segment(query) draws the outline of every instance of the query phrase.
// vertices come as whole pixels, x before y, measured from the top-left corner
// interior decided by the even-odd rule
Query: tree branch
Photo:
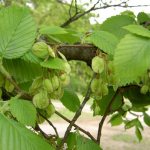
[[[75,0],[75,5],[76,15],[78,12],[78,7],[77,0]]]
[[[72,17],[71,12],[73,5],[73,1],[75,0],[72,0],[71,3],[69,10],[69,14],[70,18]]]
[[[45,116],[38,112],[40,116],[44,118],[48,123],[54,130],[57,137],[59,137],[59,135],[57,129],[50,120],[48,120]]]
[[[86,11],[85,11],[81,13],[77,13],[73,16],[71,17],[61,25],[61,27],[65,27],[69,25],[80,18],[87,14],[88,14],[93,11],[101,9],[104,9],[112,7],[120,7],[127,8],[131,7],[129,8],[134,7],[145,7],[150,6],[150,5],[127,5],[127,2],[129,1],[124,1],[118,4],[111,5],[103,2],[104,1],[98,0],[91,8]],[[100,7],[95,7],[100,3],[101,1]]]
[[[92,141],[97,142],[95,138],[89,133],[91,132],[86,131],[82,128],[75,124],[73,124],[73,126],[82,132],[86,135],[92,139],[90,140],[94,140]],[[63,119],[69,123],[71,123],[71,120],[70,120],[57,111],[55,111],[56,114]]]
[[[71,130],[73,125],[74,125],[76,121],[79,117],[81,114],[83,108],[89,99],[90,98],[91,90],[91,83],[93,80],[95,76],[95,74],[94,74],[88,86],[88,88],[84,99],[78,110],[76,112],[68,127],[67,128],[67,129],[63,138],[60,144],[59,146],[58,144],[57,150],[60,150],[63,145],[66,141],[69,134]]]
[[[45,137],[43,138],[49,139],[50,137],[38,126],[40,125],[36,125],[36,128],[35,126],[34,130],[39,131],[40,131],[40,133]]]
[[[57,47],[57,50],[61,52],[63,54],[64,54],[68,61],[69,60],[80,60],[85,61],[89,66],[91,63],[91,61],[94,56],[95,56],[98,49],[99,48],[94,47],[96,46],[90,45],[61,45]]]
[[[116,93],[114,95],[108,105],[102,118],[99,124],[98,132],[97,137],[97,142],[100,143],[101,135],[103,125],[106,118],[109,112],[114,101],[116,97],[121,91],[120,89],[117,89]]]
[[[71,17],[65,22],[61,25],[61,27],[65,27],[72,23],[73,22],[77,20],[83,16],[89,13],[94,10],[96,6],[100,1],[101,0],[98,0],[91,8],[86,11],[82,13],[75,13],[75,15]]]

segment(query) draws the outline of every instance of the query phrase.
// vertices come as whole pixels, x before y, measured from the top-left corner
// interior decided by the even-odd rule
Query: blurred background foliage
[[[28,6],[31,10],[35,19],[40,27],[41,24],[42,25],[52,25],[59,26],[65,22],[70,16],[69,14],[70,4],[61,0],[0,0],[2,4],[4,1],[5,3],[5,5],[15,4],[19,5]],[[71,28],[77,31],[82,32],[86,32],[90,30],[91,29],[91,25],[89,19],[91,17],[96,15],[92,13],[90,13],[82,17],[76,21],[72,24],[71,24],[66,28]],[[84,5],[79,5],[78,3],[78,7],[79,11],[83,12],[84,10]],[[74,4],[71,10],[71,14],[74,15],[76,10]]]

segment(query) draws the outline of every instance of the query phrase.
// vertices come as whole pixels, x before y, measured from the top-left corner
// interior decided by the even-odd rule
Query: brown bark
[[[98,49],[95,46],[91,45],[62,45],[58,46],[57,50],[61,52],[63,54],[64,54],[68,61],[69,60],[80,60],[86,62],[89,66],[91,63],[91,61],[94,56],[95,56]]]

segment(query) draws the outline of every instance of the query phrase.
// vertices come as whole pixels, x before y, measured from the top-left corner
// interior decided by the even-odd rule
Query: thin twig
[[[86,131],[82,128],[75,124],[73,124],[73,126],[82,132],[86,135],[92,139],[90,140],[94,140],[92,141],[97,142],[95,138],[89,133],[91,132]],[[71,123],[71,120],[70,120],[57,111],[55,111],[56,114],[63,119],[69,123]]]
[[[150,6],[150,5],[127,5],[127,1],[122,2],[118,4],[110,5],[106,3],[103,3],[103,6],[100,5],[100,7],[96,7],[97,5],[100,1],[101,0],[98,0],[91,8],[86,11],[82,12],[83,13],[78,13],[73,16],[66,21],[61,25],[61,27],[65,27],[72,23],[80,18],[93,11],[97,10],[104,9],[112,7],[119,7],[128,8],[131,7],[129,8],[134,7],[145,7]]]
[[[78,7],[77,0],[75,0],[75,4],[76,14],[78,13]]]
[[[130,114],[137,117],[143,117],[143,114],[140,114],[140,115],[133,112],[129,111]]]
[[[51,138],[38,126],[40,125],[36,125],[36,127],[34,129],[38,131],[40,131],[41,134],[47,139]]]
[[[90,9],[82,13],[75,13],[75,15],[70,18],[61,25],[61,27],[65,27],[72,23],[73,22],[77,20],[81,17],[89,13],[93,10],[94,10],[96,6],[100,1],[101,0],[98,0]]]
[[[78,110],[76,112],[68,127],[67,128],[67,129],[63,138],[60,144],[60,146],[59,144],[56,150],[60,150],[63,145],[66,141],[69,134],[71,130],[73,125],[74,125],[76,121],[79,117],[81,114],[83,108],[87,102],[90,98],[91,92],[91,83],[93,80],[95,76],[95,74],[94,74],[88,86],[88,88],[84,99]]]
[[[48,120],[45,116],[38,112],[40,116],[44,118],[48,123],[54,130],[57,137],[59,137],[59,135],[57,129],[50,120]]]
[[[100,143],[101,135],[103,125],[106,118],[109,112],[114,101],[116,97],[120,92],[120,89],[117,89],[116,93],[114,95],[108,105],[102,118],[99,124],[98,132],[97,137],[97,143]]]
[[[74,0],[72,0],[70,6],[69,10],[69,14],[70,18],[72,17],[71,12],[73,5]]]

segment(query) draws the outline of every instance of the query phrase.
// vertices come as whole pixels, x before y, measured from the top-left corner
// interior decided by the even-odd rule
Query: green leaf
[[[127,122],[125,126],[125,129],[129,129],[135,126],[136,126],[138,119],[137,118],[130,121]]]
[[[99,145],[95,143],[91,140],[82,136],[78,134],[77,137],[77,143],[76,141],[77,145],[77,150],[102,150]]]
[[[150,38],[150,31],[142,26],[138,25],[130,25],[123,27],[123,28],[134,34],[139,35],[141,36]]]
[[[72,44],[80,41],[80,39],[81,35],[74,31],[67,29],[62,28],[57,26],[43,26],[42,28],[41,26],[40,33],[46,35],[47,35],[48,39],[47,37],[48,41],[50,41],[52,43],[72,43]]]
[[[18,86],[24,91],[29,92],[29,89],[32,84],[33,81],[29,81],[27,82],[19,83]]]
[[[126,10],[126,11],[121,12],[121,15],[126,15],[135,19],[136,18],[135,14],[131,11],[130,10]]]
[[[62,98],[60,99],[63,105],[70,110],[70,111],[75,112],[79,109],[80,103],[80,101],[78,97],[75,92],[71,91],[73,90],[65,89],[64,92],[64,94]]]
[[[139,81],[139,77],[143,75],[149,67],[150,65],[150,58],[149,60],[150,53],[149,48],[150,50],[150,39],[140,37],[135,35],[129,35],[131,34],[127,35],[122,39],[118,45],[116,50],[115,51],[114,61],[114,65],[116,73],[117,78],[120,80],[120,85],[125,85],[128,83],[137,82]]]
[[[105,96],[101,99],[98,101],[100,109],[100,114],[98,114],[103,116],[107,107],[115,93],[113,89],[111,87],[109,90],[109,94]],[[118,94],[118,97],[117,95],[112,105],[111,112],[112,113],[122,105],[122,95],[120,94]]]
[[[92,108],[93,112],[93,116],[95,116],[101,114],[101,111],[103,111],[103,109],[101,109],[99,105],[99,101],[94,100],[91,108]]]
[[[3,61],[4,65],[4,66],[9,73],[14,77],[12,78],[16,78],[14,79],[19,83],[27,82],[32,80],[38,76],[40,76],[42,73],[42,67],[40,65],[24,61],[25,60],[20,59],[6,60],[6,59]]]
[[[39,31],[41,34],[51,35],[60,34],[65,34],[69,32],[64,31],[66,30],[58,26],[42,26]]]
[[[144,130],[143,126],[139,119],[138,119],[136,127],[140,128],[140,129]]]
[[[137,17],[139,23],[143,23],[150,20],[150,15],[146,13],[142,12],[140,12]]]
[[[116,15],[118,16],[114,16],[110,18],[109,18],[100,26],[100,30],[107,31],[113,34],[118,38],[120,39],[124,37],[126,33],[127,34],[129,32],[124,29],[121,27],[126,26],[132,24],[136,23],[135,22],[135,20],[131,17],[124,15]]]
[[[136,118],[132,120],[127,122],[125,126],[125,129],[127,129],[131,128],[135,126],[135,127],[140,128],[143,130],[143,127],[141,123],[138,118]]]
[[[142,135],[140,130],[137,126],[135,129],[135,133],[139,141],[143,140],[142,139]]]
[[[59,58],[51,58],[48,60],[40,63],[42,67],[53,69],[64,70],[65,71],[66,70],[66,66],[67,62],[66,61]]]
[[[21,56],[28,51],[29,51],[33,44],[36,36],[36,26],[34,21],[30,14],[28,9],[16,6],[11,6],[7,8],[3,8],[0,12],[0,54],[2,57],[10,59],[15,58],[17,58]]]
[[[117,113],[118,114],[113,114],[109,121],[110,122],[112,126],[116,126],[122,124],[123,122],[123,120],[121,115]]]
[[[61,34],[50,36],[48,37],[53,38],[53,41],[55,38],[56,42],[59,41],[62,43],[66,43],[73,44],[81,41],[80,36],[81,35],[76,34],[69,33],[65,34]]]
[[[150,116],[146,113],[144,113],[144,121],[146,124],[146,125],[150,126]]]
[[[149,91],[147,94],[141,94],[140,89],[142,88],[140,87],[136,86],[132,86],[128,88],[124,91],[123,95],[124,94],[123,96],[128,99],[132,102],[132,110],[138,112],[136,111],[143,112],[144,109],[145,111],[145,107],[149,105],[150,105],[150,95]]]
[[[104,31],[99,31],[95,32],[90,36],[86,39],[89,41],[99,48],[105,52],[109,54],[114,54],[114,49],[115,51],[116,46],[118,43],[119,42],[117,38],[112,34],[108,32]]]
[[[28,129],[24,127],[24,126],[13,120],[6,118],[4,115],[0,114],[0,137],[4,137],[2,138],[0,138],[0,149],[3,150],[54,150],[54,148],[48,144],[45,140],[40,137],[39,136]]]
[[[76,147],[76,134],[74,133],[70,133],[67,139],[67,144],[68,150],[74,150]]]
[[[94,142],[91,140],[83,136],[78,133],[70,133],[67,139],[67,142],[68,150],[92,150],[90,149],[97,150],[102,150],[99,145]]]
[[[29,63],[31,63],[40,64],[38,63],[42,62],[42,60],[33,54],[32,51],[30,51],[26,53],[22,56],[22,59],[28,62]]]
[[[29,101],[21,99],[17,99],[13,98],[12,99],[10,102],[10,110],[13,116],[21,123],[28,126],[32,126],[35,127],[36,119],[36,110],[32,103]]]

